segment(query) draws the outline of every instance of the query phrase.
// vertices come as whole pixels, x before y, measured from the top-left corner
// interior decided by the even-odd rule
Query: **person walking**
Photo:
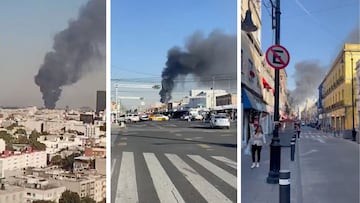
[[[300,128],[300,124],[297,124],[296,127],[297,134],[297,138],[300,139],[300,135],[301,129]]]
[[[259,167],[260,157],[261,153],[262,145],[266,144],[266,141],[265,136],[263,133],[261,125],[258,125],[255,130],[255,133],[252,134],[250,139],[249,142],[251,144],[251,148],[252,162],[251,168],[258,167]],[[255,152],[257,156],[257,160],[255,160]]]

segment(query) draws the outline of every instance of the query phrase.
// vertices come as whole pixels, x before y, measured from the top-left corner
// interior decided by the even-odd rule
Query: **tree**
[[[62,160],[62,168],[69,171],[72,171],[73,169],[74,158],[82,155],[78,153],[74,153],[66,157]]]
[[[25,135],[19,135],[17,139],[16,143],[21,144],[29,144],[29,140],[28,139]]]
[[[26,130],[24,129],[19,129],[21,128],[17,129],[15,133],[13,134],[22,134],[26,135]]]
[[[91,198],[87,196],[85,197],[84,197],[81,199],[81,203],[96,203],[96,201]]]
[[[14,123],[9,126],[5,128],[8,130],[12,130],[16,127],[18,127],[17,123]]]
[[[11,135],[6,132],[8,131],[0,131],[0,138],[4,140],[6,144],[8,144],[13,143],[14,139],[15,138]]]
[[[60,165],[62,163],[62,159],[60,155],[54,155],[56,156],[52,157],[51,162],[52,165]]]
[[[29,143],[31,147],[37,150],[43,151],[46,150],[46,145],[42,143],[37,140],[40,136],[41,134],[39,133],[35,130],[33,130],[30,135],[29,138]]]
[[[77,193],[69,191],[70,190],[67,190],[63,192],[59,200],[59,203],[81,203],[80,198],[80,197]]]

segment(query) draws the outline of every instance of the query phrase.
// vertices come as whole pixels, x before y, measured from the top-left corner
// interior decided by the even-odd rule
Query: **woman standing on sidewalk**
[[[249,142],[251,145],[252,159],[252,163],[251,168],[258,167],[259,167],[260,157],[262,146],[262,145],[266,144],[266,141],[265,136],[263,133],[261,125],[258,125],[256,129],[255,128],[255,133],[251,135]],[[255,163],[255,152],[257,155],[257,160]]]

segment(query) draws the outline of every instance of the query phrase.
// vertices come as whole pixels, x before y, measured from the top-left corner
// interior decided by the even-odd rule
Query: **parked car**
[[[230,123],[229,118],[223,115],[213,115],[212,117],[211,115],[210,123],[210,127],[213,128],[217,127],[221,128],[225,128],[229,129],[230,127]]]
[[[152,115],[148,118],[152,121],[168,121],[169,119],[169,117],[162,114],[154,114]]]
[[[139,122],[140,121],[140,117],[136,114],[128,114],[126,115],[125,116],[125,122]]]
[[[140,116],[140,120],[143,121],[148,121],[150,119],[148,115],[146,114],[144,114]]]

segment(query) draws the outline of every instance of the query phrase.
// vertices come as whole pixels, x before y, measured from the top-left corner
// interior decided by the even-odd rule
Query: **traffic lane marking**
[[[127,142],[120,142],[119,141],[118,146],[126,146],[127,144]]]
[[[197,144],[198,146],[202,148],[207,149],[211,148],[209,145],[205,144]]]
[[[111,175],[113,175],[114,168],[116,163],[116,159],[113,159],[112,165],[111,168]]]

